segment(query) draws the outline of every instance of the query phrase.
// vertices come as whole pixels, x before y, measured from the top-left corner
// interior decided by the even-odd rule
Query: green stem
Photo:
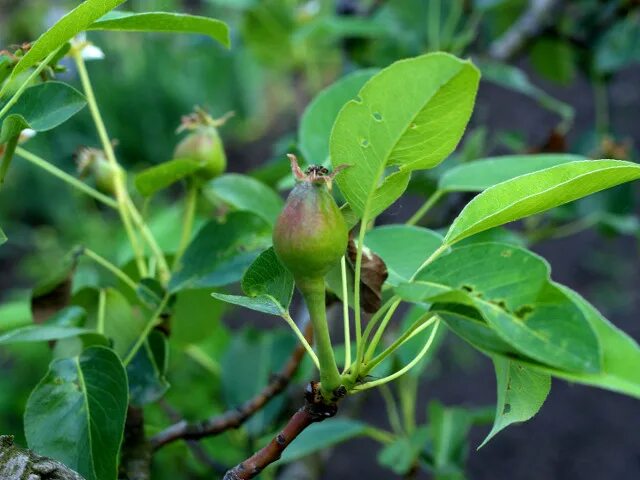
[[[200,347],[194,344],[191,344],[186,347],[184,351],[189,357],[212,375],[213,377],[217,378],[221,377],[222,369],[219,363],[214,360]]]
[[[341,260],[341,273],[342,283],[343,305],[344,340],[345,351],[344,370],[345,371],[350,367],[351,361],[351,346],[350,323],[347,277],[346,268],[346,260],[344,255]]]
[[[150,248],[157,262],[158,269],[162,282],[167,284],[171,276],[170,268],[162,251],[149,228],[144,221],[130,198],[127,195],[127,201],[129,213],[133,221],[138,228],[143,238]]]
[[[116,159],[111,142],[97,104],[96,98],[93,89],[80,49],[72,49],[71,53],[74,59],[91,114],[99,136],[106,157],[113,169],[115,177],[114,183],[115,187],[115,192],[119,213],[131,245],[139,272],[142,277],[147,276],[147,270],[144,258],[144,253],[139,243],[137,236],[132,227],[129,209],[128,193],[126,189],[123,173]]]
[[[361,290],[360,285],[362,262],[364,239],[367,229],[367,218],[366,212],[361,219],[356,256],[354,278],[354,306],[356,337],[356,363],[351,375],[355,379],[359,374],[361,361],[364,355],[364,344],[362,336],[362,323],[361,318],[360,295]]]
[[[334,392],[342,383],[335,359],[332,346],[327,322],[325,298],[325,284],[323,278],[297,280],[296,283],[302,294],[308,309],[314,332],[314,337],[319,363],[321,387],[321,393],[324,399],[330,402],[334,400]]]
[[[440,322],[436,322],[429,338],[421,350],[415,358],[401,369],[386,377],[359,385],[354,386],[351,392],[359,392],[382,385],[392,381],[408,372],[412,368],[425,356],[432,344],[438,329]]]
[[[436,321],[431,312],[428,312],[413,324],[387,348],[377,356],[369,362],[366,362],[366,373],[372,370],[396,350],[412,338],[427,328]]]
[[[389,444],[395,441],[396,437],[392,434],[381,429],[371,426],[367,426],[363,432],[367,436],[380,443],[385,444]]]
[[[404,430],[400,419],[400,415],[397,403],[390,388],[386,385],[381,385],[379,390],[383,399],[384,400],[388,418],[390,425],[395,433],[399,435],[403,434]]]
[[[5,145],[4,150],[0,164],[0,184],[3,184],[8,170],[10,165],[16,149],[19,142],[20,136],[16,134],[16,136],[10,138]]]
[[[100,334],[104,334],[105,330],[106,301],[106,289],[100,289],[99,292],[98,313],[97,324],[97,332]]]
[[[16,91],[8,102],[4,105],[0,111],[0,118],[4,117],[9,110],[15,105],[24,92],[30,85],[31,83],[42,71],[57,54],[59,49],[59,48],[50,53],[34,70],[20,86]],[[0,98],[1,98],[9,84],[7,82],[0,91]]]
[[[191,239],[197,203],[198,191],[197,187],[190,181],[187,188],[187,192],[185,200],[185,206],[182,229],[180,242],[173,262],[173,268],[175,269],[179,261],[187,247]]]
[[[34,154],[19,147],[16,147],[16,154],[29,162],[44,170],[75,188],[99,201],[108,207],[118,210],[118,203],[113,199],[105,195],[72,176],[50,163]]]
[[[125,367],[132,361],[138,351],[142,346],[153,329],[154,327],[158,325],[158,320],[165,308],[169,299],[169,295],[165,295],[157,309],[153,314],[134,344],[124,359],[123,363]]]
[[[83,254],[104,268],[109,271],[122,281],[128,286],[135,292],[137,292],[138,286],[131,278],[115,265],[106,259],[95,252],[85,247],[82,252]]]
[[[375,353],[375,351],[390,320],[395,312],[401,301],[400,299],[396,299],[390,307],[386,314],[382,320],[374,336],[369,344],[365,354],[362,360],[366,363],[371,359]]]
[[[283,312],[281,315],[283,318],[292,329],[299,340],[302,344],[314,363],[316,367],[320,371],[320,363],[318,358],[316,354],[311,346],[308,342],[303,333],[298,327],[288,312]]]
[[[433,206],[443,197],[446,192],[440,190],[436,190],[425,202],[416,212],[406,223],[408,225],[416,225]]]
[[[418,383],[418,378],[414,376],[405,376],[400,378],[400,383],[398,387],[400,394],[400,401],[405,431],[409,434],[415,431],[416,425],[416,406]]]
[[[395,302],[399,300],[399,296],[394,296],[387,300],[382,306],[370,319],[363,333],[363,342],[367,342],[368,339],[371,333],[378,323],[378,322],[385,314],[388,310],[394,306]]]

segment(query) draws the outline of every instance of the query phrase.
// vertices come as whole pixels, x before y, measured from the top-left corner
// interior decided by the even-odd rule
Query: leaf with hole
[[[539,213],[614,186],[640,178],[640,165],[630,162],[615,160],[588,160],[571,162],[517,177],[498,184],[485,190],[468,203],[451,225],[444,239],[445,243],[452,244],[476,233]]]
[[[229,295],[215,292],[211,294],[214,298],[261,312],[276,315],[282,315],[287,313],[293,295],[294,285],[293,275],[279,262],[273,248],[269,248],[257,257],[245,273],[242,280],[242,288],[246,296]]]
[[[200,16],[167,12],[150,12],[136,13],[116,11],[109,13],[90,25],[86,30],[106,30],[115,31],[183,33],[207,35],[226,47],[230,47],[229,28],[225,23],[216,19]]]
[[[435,167],[452,152],[461,138],[472,111],[480,73],[471,63],[443,53],[433,53],[410,59],[398,61],[375,75],[363,86],[356,99],[348,102],[339,113],[331,133],[330,148],[331,161],[334,167],[343,164],[352,165],[337,176],[336,180],[341,192],[358,217],[377,215],[394,202],[405,190],[412,170]]]
[[[25,433],[29,448],[43,455],[57,460],[81,474],[88,480],[116,480],[117,466],[128,401],[127,378],[124,368],[117,355],[110,349],[103,347],[90,347],[79,356],[54,360],[45,376],[32,392],[27,403],[24,417]]]
[[[567,287],[559,285],[557,286],[580,308],[596,334],[600,347],[602,367],[599,372],[570,372],[546,368],[536,364],[532,367],[540,370],[571,382],[575,382],[598,387],[632,396],[640,399],[640,347],[635,340],[613,325],[582,297]]]
[[[523,365],[501,357],[492,357],[495,369],[497,382],[497,401],[495,418],[493,426],[490,432],[479,447],[479,449],[504,428],[516,422],[523,422],[530,419],[538,412],[548,395],[551,387],[551,379],[549,375],[529,368]]]
[[[414,289],[424,288],[423,301],[456,303],[476,309],[490,328],[505,342],[522,355],[562,370],[594,373],[600,370],[600,349],[597,337],[582,312],[569,297],[550,281],[550,269],[545,260],[530,252],[512,245],[486,243],[457,248],[450,253],[437,259],[416,275]]]
[[[353,72],[343,77],[319,93],[306,108],[301,119],[298,134],[298,146],[308,164],[324,164],[329,159],[330,149],[329,142],[332,128],[341,109],[348,101],[355,97],[364,84],[375,74],[376,70],[368,69]]]

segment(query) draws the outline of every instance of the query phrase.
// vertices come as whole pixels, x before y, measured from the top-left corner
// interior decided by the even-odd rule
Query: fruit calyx
[[[286,154],[290,161],[293,174],[297,182],[307,182],[315,184],[325,184],[330,192],[332,188],[332,182],[336,175],[341,171],[349,167],[349,165],[344,164],[336,167],[332,173],[325,167],[321,165],[311,165],[303,172],[298,163],[297,157],[293,154]]]

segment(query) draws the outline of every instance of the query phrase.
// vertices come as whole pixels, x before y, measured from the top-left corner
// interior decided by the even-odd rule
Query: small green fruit
[[[212,179],[220,175],[225,171],[227,161],[222,142],[215,126],[201,126],[185,137],[177,146],[174,152],[174,159],[189,159],[199,163],[204,167],[197,172],[197,176],[201,179],[205,181]]]
[[[273,234],[273,243],[276,254],[285,267],[289,269],[297,280],[316,279],[321,278],[338,263],[345,252],[348,240],[348,229],[343,216],[328,190],[332,178],[323,167],[310,166],[304,175],[295,162],[294,171],[299,181],[290,194],[283,210],[276,223]],[[296,161],[292,158],[292,164]]]
[[[81,177],[86,176],[93,176],[96,187],[100,192],[112,195],[116,195],[116,181],[118,175],[123,175],[123,170],[119,167],[114,167],[107,159],[103,151],[98,149],[83,147],[76,153],[77,157],[78,171]]]

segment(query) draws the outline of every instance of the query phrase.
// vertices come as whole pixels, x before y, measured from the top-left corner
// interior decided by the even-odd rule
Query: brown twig
[[[305,395],[305,405],[296,412],[278,435],[273,438],[270,443],[250,457],[227,472],[223,480],[248,480],[254,478],[266,467],[279,459],[286,448],[299,434],[312,424],[334,416],[338,412],[336,403],[327,404],[323,400],[316,382],[312,382],[308,385]]]
[[[122,456],[120,464],[120,477],[129,480],[150,480],[151,450],[150,445],[145,437],[144,428],[144,416],[142,408],[136,407],[130,405],[128,408],[124,434],[124,440],[122,448]]]
[[[273,398],[285,389],[295,374],[305,354],[305,350],[302,345],[298,345],[285,365],[279,373],[273,376],[272,380],[262,391],[239,407],[201,422],[191,424],[185,421],[178,422],[152,437],[151,444],[154,451],[172,442],[180,439],[187,440],[196,440],[204,437],[216,435],[228,430],[239,427]],[[309,341],[312,334],[311,323],[305,328],[305,335]]]
[[[504,34],[491,44],[489,51],[490,56],[498,60],[505,61],[512,57],[532,38],[538,35],[539,32],[544,29],[549,21],[553,19],[553,14],[556,8],[563,3],[561,0],[532,0],[529,7],[515,23]]]

